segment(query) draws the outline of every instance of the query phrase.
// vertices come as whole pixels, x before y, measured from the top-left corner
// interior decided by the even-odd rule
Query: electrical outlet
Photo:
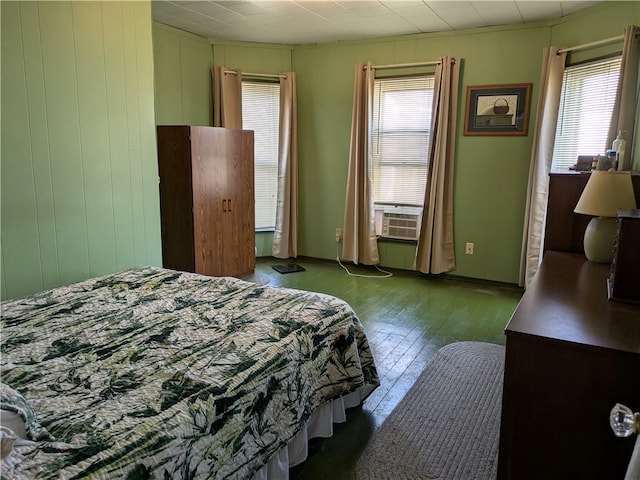
[[[473,255],[474,251],[474,243],[470,242],[467,242],[465,246],[465,254],[472,255]]]
[[[342,229],[340,228],[336,228],[335,230],[335,234],[336,242],[340,242],[342,239]]]

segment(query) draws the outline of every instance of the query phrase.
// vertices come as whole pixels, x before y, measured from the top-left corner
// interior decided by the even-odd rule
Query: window
[[[434,86],[434,76],[430,75],[398,78],[375,79],[374,86],[372,142],[374,204],[379,205],[390,205],[423,206],[426,185]]]
[[[255,224],[256,230],[264,230],[273,229],[275,225],[277,192],[278,170],[279,107],[280,85],[276,83],[242,81],[242,105],[243,129],[254,131],[255,183]]]
[[[568,171],[569,167],[576,164],[578,155],[602,155],[611,145],[606,145],[615,99],[621,62],[620,56],[565,68],[552,162],[552,170],[557,171]]]

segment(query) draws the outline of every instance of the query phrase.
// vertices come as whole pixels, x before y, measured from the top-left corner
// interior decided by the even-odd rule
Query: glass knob
[[[610,413],[610,425],[615,435],[619,437],[628,437],[635,433],[637,428],[636,421],[636,416],[630,408],[620,404],[616,404],[612,409]]]

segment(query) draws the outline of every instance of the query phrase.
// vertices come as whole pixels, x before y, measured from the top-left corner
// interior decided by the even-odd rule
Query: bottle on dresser
[[[618,131],[618,135],[612,144],[612,150],[616,152],[616,170],[623,170],[624,166],[624,156],[625,152],[626,142],[623,136],[625,131]]]

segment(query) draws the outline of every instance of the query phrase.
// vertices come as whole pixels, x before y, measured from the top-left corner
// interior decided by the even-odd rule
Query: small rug
[[[503,346],[480,342],[460,342],[447,345],[440,349],[411,388],[374,435],[357,463],[356,476],[357,480],[398,479],[495,480],[497,472],[498,448],[505,350]]]
[[[288,264],[276,265],[272,267],[273,269],[282,274],[304,271],[305,271],[304,267],[301,266],[297,264],[293,263],[294,264]]]

